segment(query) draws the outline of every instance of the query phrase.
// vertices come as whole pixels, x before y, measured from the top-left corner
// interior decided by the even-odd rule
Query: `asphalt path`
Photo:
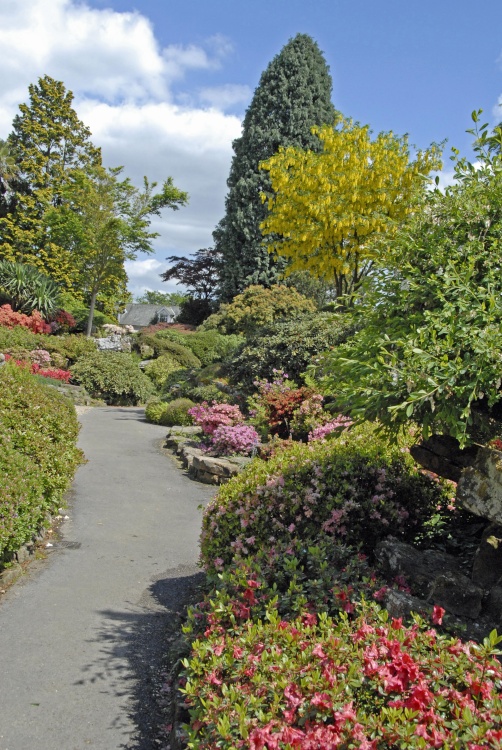
[[[145,423],[142,408],[91,408],[80,417],[82,425],[79,443],[88,461],[78,469],[69,500],[68,517],[46,560],[29,566],[27,574],[9,590],[0,603],[0,750],[30,750],[41,747],[63,750],[113,750],[123,748],[145,750],[159,746],[151,739],[149,689],[164,648],[163,635],[171,617],[175,617],[188,585],[198,577],[197,561],[202,505],[208,501],[215,490],[188,479],[161,446],[166,429]]]

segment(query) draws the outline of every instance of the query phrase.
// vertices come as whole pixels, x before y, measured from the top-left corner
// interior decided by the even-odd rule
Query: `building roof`
[[[161,314],[167,315],[174,321],[180,310],[179,306],[160,305],[132,303],[127,305],[124,313],[118,315],[120,325],[131,325],[137,327],[145,327],[151,324]]]

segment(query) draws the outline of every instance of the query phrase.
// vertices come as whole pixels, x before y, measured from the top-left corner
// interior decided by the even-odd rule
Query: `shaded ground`
[[[28,574],[5,595],[0,605],[0,750],[28,750],[41,744],[68,750],[125,748],[139,750],[162,747],[162,706],[170,695],[162,659],[178,630],[178,621],[185,602],[200,577],[196,565],[201,515],[200,505],[210,498],[215,490],[188,480],[159,446],[166,429],[145,423],[141,408],[94,408],[81,415],[82,427],[80,443],[89,462],[78,470],[70,500],[69,521],[65,522],[47,561],[30,567]]]

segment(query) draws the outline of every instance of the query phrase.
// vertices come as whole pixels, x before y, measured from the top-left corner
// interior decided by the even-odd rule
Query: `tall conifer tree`
[[[9,154],[14,162],[15,173],[10,185],[10,209],[0,219],[0,258],[33,265],[70,290],[73,284],[73,266],[71,255],[63,248],[53,242],[44,220],[47,211],[62,204],[64,192],[74,170],[95,167],[101,163],[100,149],[94,147],[90,139],[90,130],[81,122],[72,106],[73,94],[65,89],[64,84],[46,75],[35,84],[29,85],[29,103],[20,104],[20,113],[14,118],[12,131],[7,140]]]
[[[299,34],[290,40],[264,71],[244,119],[242,136],[233,142],[234,155],[227,184],[229,188],[226,200],[226,213],[214,232],[215,250],[221,254],[220,297],[222,301],[229,301],[251,283],[269,286],[276,282],[285,264],[284,260],[268,253],[259,227],[266,214],[266,208],[261,201],[260,192],[270,192],[269,175],[259,169],[259,163],[273,155],[281,145],[314,150],[319,149],[319,141],[310,133],[313,125],[334,124],[335,110],[331,101],[332,82],[328,67],[316,42],[309,35]]]

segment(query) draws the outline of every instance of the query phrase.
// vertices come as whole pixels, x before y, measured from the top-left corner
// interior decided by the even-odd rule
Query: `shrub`
[[[153,398],[148,401],[145,408],[145,417],[148,422],[155,424],[161,424],[161,418],[166,406],[167,405],[158,398]]]
[[[32,534],[44,523],[47,513],[54,513],[62,503],[64,494],[82,457],[81,453],[76,447],[78,432],[78,423],[73,405],[62,395],[38,380],[25,369],[7,364],[0,368],[0,473],[2,490],[0,494],[0,553],[15,549],[30,539]]]
[[[186,398],[178,398],[166,404],[161,424],[168,426],[180,425],[182,426],[194,424],[189,411],[195,406],[194,402]]]
[[[101,352],[95,351],[78,360],[71,370],[73,380],[84,387],[93,397],[103,399],[109,404],[135,405],[146,401],[153,391],[153,387],[150,380],[144,375],[129,354],[121,352]]]
[[[68,333],[72,329],[76,327],[76,321],[73,315],[65,310],[61,309],[58,310],[50,316],[48,321],[51,327],[52,333]]]
[[[417,615],[413,625],[406,628],[399,619],[391,619],[375,605],[364,605],[353,619],[346,614],[335,620],[325,614],[317,615],[307,610],[291,622],[284,621],[271,605],[263,619],[222,629],[216,607],[212,612],[211,624],[202,637],[193,643],[191,658],[184,661],[187,679],[183,692],[190,707],[192,723],[188,730],[188,747],[205,748],[267,750],[347,748],[374,750],[381,748],[450,748],[454,750],[499,750],[502,737],[502,697],[502,669],[495,657],[498,639],[495,630],[481,647],[439,634]],[[260,597],[260,583],[251,579],[248,587],[249,599]]]
[[[216,329],[225,334],[241,334],[248,336],[255,334],[259,329],[271,324],[278,320],[299,318],[306,314],[315,312],[316,308],[313,302],[297,292],[294,288],[278,285],[267,288],[257,285],[251,285],[244,292],[236,296],[231,303],[222,305],[218,311],[205,320],[201,326],[202,330]]]
[[[50,327],[43,319],[40,313],[36,309],[29,315],[13,311],[10,304],[0,306],[0,326],[4,326],[8,328],[19,326],[29,329],[34,333],[51,333]]]
[[[233,354],[243,342],[243,337],[236,335],[224,335],[215,330],[203,330],[185,337],[184,345],[190,348],[193,353],[198,357],[202,365],[205,366],[216,362],[220,362],[233,355]]]
[[[323,397],[312,390],[302,387],[298,389],[282,370],[273,370],[273,381],[264,380],[254,381],[258,392],[252,397],[248,398],[248,404],[252,421],[258,428],[263,437],[276,435],[284,439],[292,437],[294,432],[297,438],[306,438],[308,430],[315,424],[330,418],[323,412],[322,405]]]
[[[211,446],[213,451],[218,455],[231,455],[235,454],[246,455],[250,455],[254,449],[258,446],[259,440],[259,436],[253,426],[239,424],[234,426],[221,425],[215,429],[211,437]]]
[[[169,354],[165,354],[149,362],[146,366],[144,372],[159,390],[162,389],[169,375],[174,372],[183,368],[176,359]]]
[[[296,383],[301,383],[305,372],[310,365],[315,364],[322,352],[337,346],[351,337],[355,330],[355,325],[349,313],[341,315],[325,314],[307,315],[292,321],[276,321],[250,336],[228,361],[227,367],[230,378],[248,393],[252,392],[254,381],[258,379],[272,379],[274,369],[284,370]]]
[[[190,415],[193,419],[195,423],[202,427],[204,434],[212,436],[218,427],[223,426],[234,426],[242,423],[245,420],[238,406],[227,404],[219,404],[213,403],[211,406],[204,402],[190,409]]]
[[[196,357],[188,347],[183,345],[177,341],[173,341],[171,337],[163,336],[159,333],[154,335],[145,335],[141,334],[138,340],[140,347],[145,345],[151,347],[157,357],[168,355],[179,364],[182,368],[198,368],[201,364],[200,360]]]
[[[408,453],[402,453],[399,447],[387,444],[370,426],[356,428],[329,443],[296,444],[267,461],[257,459],[240,475],[221,488],[215,499],[208,505],[204,514],[201,547],[202,561],[211,570],[217,558],[229,563],[243,546],[255,551],[264,543],[271,547],[275,541],[288,541],[295,537],[300,537],[305,545],[316,543],[324,537],[341,540],[371,555],[376,543],[391,532],[397,537],[411,541],[422,529],[424,524],[440,507],[445,514],[451,495],[451,488],[448,482],[436,482],[419,472]]]

